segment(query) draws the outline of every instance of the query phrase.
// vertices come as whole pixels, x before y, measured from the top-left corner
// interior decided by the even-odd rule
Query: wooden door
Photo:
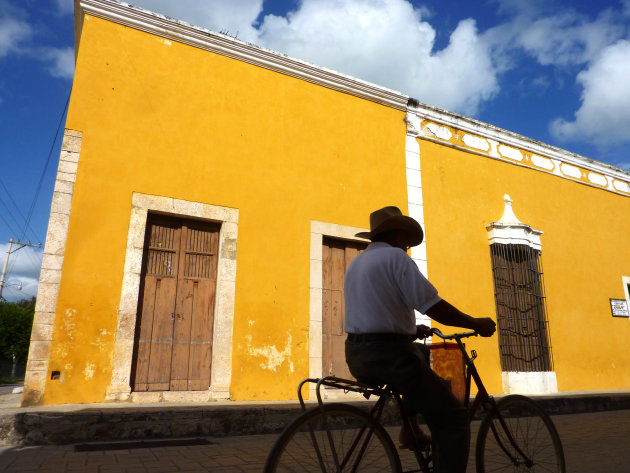
[[[333,375],[348,379],[353,379],[349,372],[345,359],[345,340],[344,323],[345,319],[344,288],[344,279],[346,270],[350,263],[358,254],[364,250],[368,244],[328,238],[323,239],[323,249],[322,284],[323,290],[322,335],[322,376]]]
[[[211,359],[218,248],[218,224],[190,221],[151,214],[148,219],[144,255],[136,343],[133,383],[134,391],[156,391],[207,390],[210,384]]]

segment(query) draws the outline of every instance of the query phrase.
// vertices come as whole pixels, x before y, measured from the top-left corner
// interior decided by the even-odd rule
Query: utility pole
[[[10,255],[27,246],[38,248],[41,248],[41,243],[37,245],[30,244],[30,241],[26,243],[18,240],[14,242],[13,238],[10,238],[8,247],[2,271],[0,278],[0,301],[3,300],[2,294],[5,283],[6,272]],[[12,250],[12,248],[14,243],[19,246]]]

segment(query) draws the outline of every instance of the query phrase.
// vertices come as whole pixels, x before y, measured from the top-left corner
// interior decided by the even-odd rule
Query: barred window
[[[503,244],[495,243],[490,245],[494,282],[500,352],[502,371],[519,371],[530,372],[553,371],[551,347],[549,339],[541,258],[541,251],[524,244]]]

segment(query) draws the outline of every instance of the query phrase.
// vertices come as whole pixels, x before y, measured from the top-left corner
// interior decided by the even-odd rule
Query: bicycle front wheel
[[[565,462],[561,441],[550,417],[535,403],[529,398],[519,395],[510,395],[498,401],[495,408],[489,412],[480,425],[476,448],[476,465],[478,473],[507,472],[542,472],[565,473]]]
[[[308,410],[295,419],[282,433],[271,451],[264,468],[264,473],[313,472],[339,473],[344,472],[401,472],[400,460],[390,437],[381,425],[373,421],[369,415],[361,409],[345,404],[328,404],[324,408],[316,407]]]

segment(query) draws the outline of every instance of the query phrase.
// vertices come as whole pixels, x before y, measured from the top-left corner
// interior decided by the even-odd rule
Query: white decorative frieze
[[[562,163],[560,167],[562,173],[566,176],[578,179],[581,177],[581,171],[578,167],[564,163]]]
[[[501,156],[517,161],[522,161],[523,157],[523,154],[518,149],[503,145],[500,145],[498,149]]]
[[[589,172],[588,177],[589,181],[597,185],[603,186],[604,187],[608,185],[608,182],[605,176],[593,172]]]
[[[425,135],[427,132],[432,135],[443,140],[450,140],[452,136],[451,132],[448,128],[433,123],[429,123],[424,127]]]
[[[551,171],[555,168],[553,161],[551,159],[540,156],[534,154],[534,155],[531,156],[531,161],[535,166]]]
[[[487,140],[478,136],[467,134],[463,138],[463,142],[468,146],[475,149],[483,151],[490,151],[490,146]]]

